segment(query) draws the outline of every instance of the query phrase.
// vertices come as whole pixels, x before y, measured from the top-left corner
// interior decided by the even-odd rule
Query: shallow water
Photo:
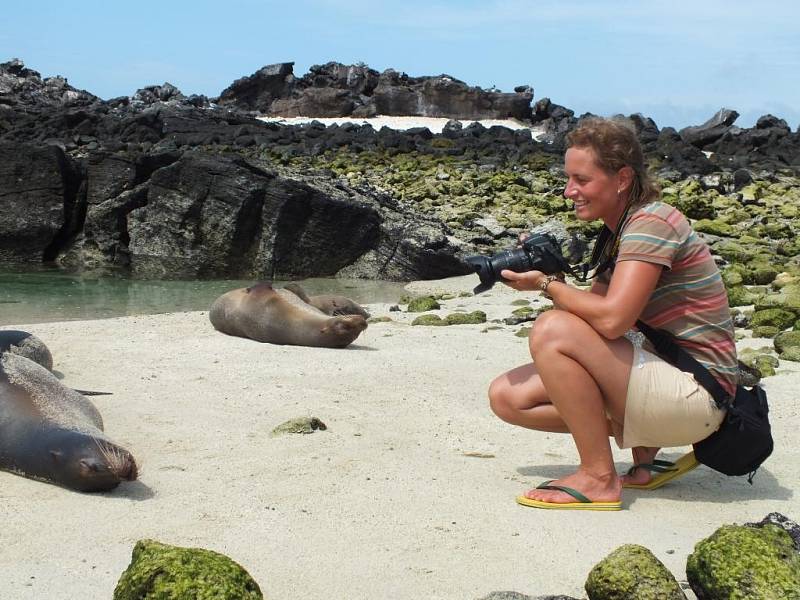
[[[231,289],[249,286],[254,282],[250,280],[142,280],[123,276],[70,273],[54,268],[43,267],[24,271],[0,270],[0,325],[26,324],[58,321],[96,319],[131,315],[206,310],[217,296]],[[344,295],[360,303],[397,302],[403,293],[403,283],[378,281],[339,279],[307,279],[299,282],[309,294],[331,293]],[[283,282],[275,282],[277,288]]]

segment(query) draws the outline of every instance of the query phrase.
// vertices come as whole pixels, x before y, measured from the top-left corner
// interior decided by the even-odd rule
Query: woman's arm
[[[559,281],[553,281],[547,286],[547,291],[558,308],[572,313],[587,321],[599,334],[608,339],[615,339],[621,336],[633,326],[645,308],[655,288],[662,271],[663,266],[653,263],[629,260],[617,263],[610,282],[603,296],[604,284],[594,284],[590,291],[581,290]],[[521,273],[504,270],[501,275],[510,287],[519,290],[537,291],[545,276],[540,270]]]

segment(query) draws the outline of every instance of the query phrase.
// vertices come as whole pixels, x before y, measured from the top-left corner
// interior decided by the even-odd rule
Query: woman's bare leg
[[[543,386],[550,400],[572,435],[580,458],[580,465],[577,472],[553,483],[577,489],[593,501],[617,501],[621,496],[621,482],[614,469],[609,439],[608,414],[614,422],[621,424],[624,419],[625,402],[633,354],[632,344],[625,338],[610,340],[603,338],[585,321],[565,311],[551,310],[539,317],[531,332],[530,347]],[[529,498],[552,502],[573,502],[574,498],[562,492],[545,490],[532,490],[525,494]]]
[[[645,464],[652,463],[660,448],[642,447],[633,447],[632,450],[633,461],[634,465]],[[647,469],[636,469],[630,474],[625,474],[620,477],[623,484],[629,483],[630,484],[645,485],[651,481],[653,474]]]
[[[488,394],[491,408],[497,416],[508,423],[536,430],[558,433],[569,433],[568,428],[549,399],[536,367],[530,363],[511,370],[497,377],[490,385]]]

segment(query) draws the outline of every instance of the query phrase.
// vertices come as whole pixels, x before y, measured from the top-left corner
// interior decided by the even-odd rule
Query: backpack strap
[[[715,377],[701,364],[687,352],[673,341],[673,336],[666,331],[654,329],[642,321],[637,319],[636,326],[647,338],[653,345],[659,355],[681,371],[692,373],[699,384],[703,386],[714,399],[719,408],[729,408],[733,402],[729,393],[725,391]]]

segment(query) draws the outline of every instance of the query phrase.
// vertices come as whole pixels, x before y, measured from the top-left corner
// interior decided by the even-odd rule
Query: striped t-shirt
[[[734,394],[737,381],[737,361],[734,334],[727,294],[719,271],[705,242],[697,236],[682,213],[673,207],[660,201],[654,201],[634,211],[623,229],[616,261],[635,260],[658,264],[664,267],[653,293],[640,318],[653,328],[665,330],[673,335],[676,342],[712,373],[727,392]],[[608,271],[598,278],[608,283]]]

